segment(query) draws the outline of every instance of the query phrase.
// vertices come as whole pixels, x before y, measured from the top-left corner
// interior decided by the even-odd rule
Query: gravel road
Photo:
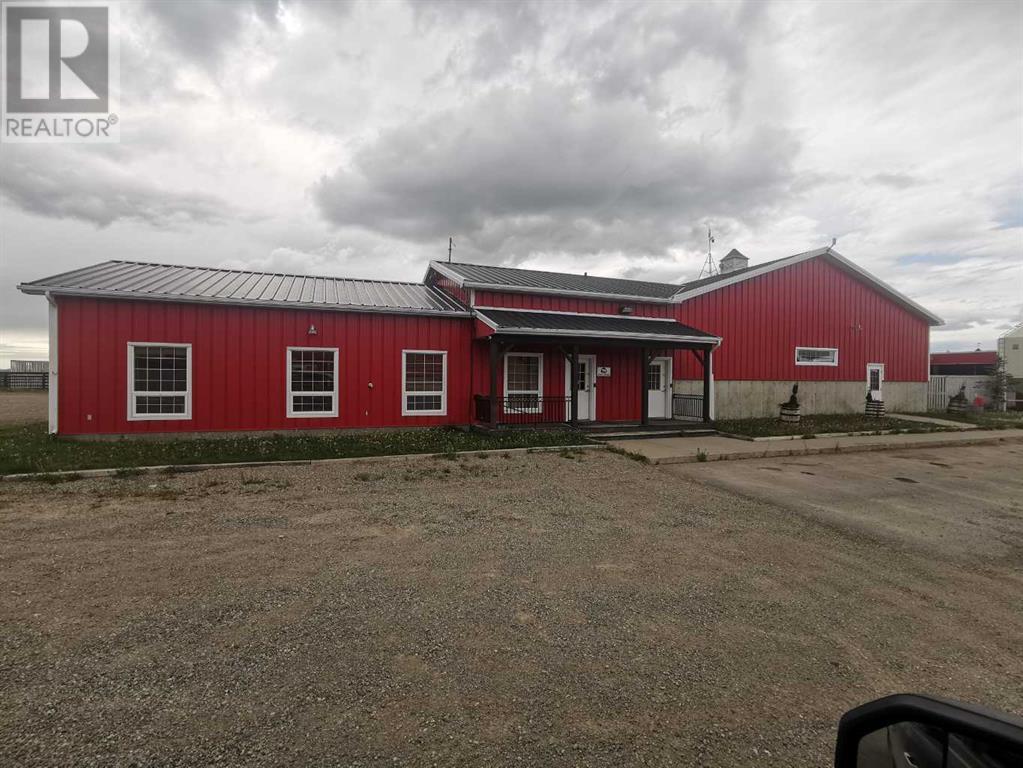
[[[648,466],[611,453],[565,454],[239,470],[0,486],[0,764],[31,766],[580,765],[829,766],[836,720],[846,708],[894,690],[926,691],[1012,710],[1023,699],[1023,512],[1012,492],[970,511],[977,535],[999,546],[946,545],[946,558],[907,526],[866,536],[860,508],[856,527],[837,524],[838,505],[826,516],[701,481],[696,464],[683,472]],[[973,475],[987,482],[1020,470],[1019,454],[987,457]],[[912,514],[912,496],[877,508],[878,519]],[[756,472],[755,462],[733,462],[732,472]]]

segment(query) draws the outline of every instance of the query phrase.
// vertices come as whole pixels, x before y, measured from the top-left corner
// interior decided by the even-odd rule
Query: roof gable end
[[[683,284],[673,297],[673,302],[682,303],[696,297],[748,280],[816,258],[826,258],[832,263],[924,319],[932,326],[944,324],[943,320],[894,288],[829,247],[825,247],[768,262],[732,272]]]

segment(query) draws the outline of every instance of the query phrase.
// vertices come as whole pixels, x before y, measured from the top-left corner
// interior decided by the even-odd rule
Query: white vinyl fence
[[[972,376],[939,375],[930,377],[928,384],[928,410],[935,411],[946,411],[949,399],[958,393],[961,387],[965,386],[965,395],[968,403],[972,405],[977,397],[982,397],[985,401],[990,400],[989,383],[989,376]]]

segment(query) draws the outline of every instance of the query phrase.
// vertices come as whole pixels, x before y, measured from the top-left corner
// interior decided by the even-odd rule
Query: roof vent
[[[734,272],[747,268],[749,263],[749,259],[739,251],[733,248],[728,254],[721,259],[719,266],[720,275]]]

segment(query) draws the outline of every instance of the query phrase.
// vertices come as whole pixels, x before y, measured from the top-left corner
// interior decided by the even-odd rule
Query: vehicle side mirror
[[[835,768],[1018,768],[1023,765],[1023,719],[989,709],[942,699],[910,694],[898,694],[867,703],[847,712],[839,722],[835,756]]]

